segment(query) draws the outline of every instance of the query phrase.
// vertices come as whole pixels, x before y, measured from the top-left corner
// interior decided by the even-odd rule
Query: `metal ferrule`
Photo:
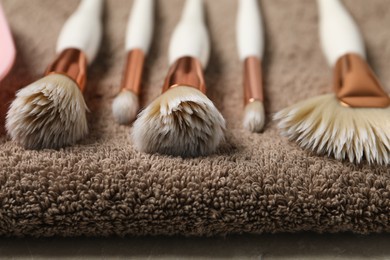
[[[334,90],[339,101],[344,105],[350,107],[363,108],[382,108],[390,106],[390,98],[381,85],[373,72],[365,60],[357,54],[349,53],[339,58],[334,68]]]
[[[175,63],[171,65],[165,80],[163,87],[163,92],[164,92],[171,88],[179,85],[193,87],[199,90],[203,93],[205,93],[206,89],[203,71],[202,67],[198,59],[191,57],[187,56],[178,59]]]
[[[259,58],[254,56],[250,56],[244,60],[243,80],[245,104],[255,101],[259,101],[263,102],[263,92],[262,73],[261,62]]]
[[[84,91],[86,80],[87,61],[84,53],[80,49],[69,48],[61,52],[56,59],[47,69],[45,75],[54,74],[52,73],[62,74],[67,76],[76,82],[79,87],[81,91]]]
[[[131,91],[132,92],[138,96],[140,92],[144,63],[145,59],[145,55],[143,51],[140,49],[134,49],[128,52],[126,64],[124,72],[123,77],[121,88],[123,90]]]

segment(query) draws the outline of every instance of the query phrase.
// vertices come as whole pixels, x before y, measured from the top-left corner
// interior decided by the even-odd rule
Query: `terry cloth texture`
[[[207,20],[210,30],[212,51],[209,65],[205,74],[208,87],[208,94],[225,117],[228,125],[227,141],[214,156],[189,159],[140,153],[135,150],[129,137],[132,127],[116,125],[111,113],[111,103],[119,88],[125,58],[124,49],[125,28],[132,0],[106,1],[102,47],[95,63],[90,68],[86,96],[90,110],[89,117],[90,135],[75,146],[59,150],[27,151],[16,145],[3,135],[0,140],[0,234],[13,236],[28,235],[36,236],[123,235],[169,234],[206,235],[235,233],[290,232],[306,231],[329,232],[349,231],[359,233],[390,231],[390,169],[385,166],[356,165],[308,153],[279,135],[276,126],[270,120],[272,113],[306,98],[331,91],[331,73],[319,46],[316,2],[311,0],[261,0],[265,21],[266,49],[264,64],[265,91],[268,120],[264,133],[253,134],[241,129],[243,113],[242,68],[236,51],[235,34],[236,1],[206,0]],[[38,78],[53,58],[57,36],[64,22],[76,7],[79,1],[21,0],[7,0],[3,2],[17,45],[18,55],[14,70],[1,85],[2,97],[12,96],[12,91]],[[385,25],[390,24],[390,6],[388,0],[345,0],[344,2],[360,26],[367,46],[369,61],[388,91],[390,88],[390,31]],[[142,93],[142,106],[146,105],[159,95],[168,66],[167,53],[170,36],[179,17],[184,2],[180,0],[158,0],[157,5],[154,41],[146,65]],[[3,110],[7,104],[5,100],[1,105]]]

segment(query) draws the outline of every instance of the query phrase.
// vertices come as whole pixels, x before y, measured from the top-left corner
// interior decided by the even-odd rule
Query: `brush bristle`
[[[195,88],[184,86],[178,86],[170,89],[156,99],[144,110],[140,113],[138,118],[135,122],[132,136],[136,148],[141,151],[151,153],[159,153],[187,157],[191,157],[205,155],[213,153],[224,138],[225,124],[225,120],[215,106],[205,95]]]
[[[306,100],[296,104],[277,113],[274,118],[279,121],[278,126],[281,130],[282,134],[290,139],[298,142],[302,147],[313,151],[319,154],[325,154],[332,155],[337,159],[349,159],[350,162],[355,162],[360,163],[364,158],[370,163],[389,164],[390,142],[390,108],[350,108],[341,105],[334,94],[328,94]]]
[[[245,107],[243,124],[244,128],[252,132],[259,132],[263,129],[265,122],[265,115],[264,106],[262,102],[256,100],[247,104]]]
[[[27,149],[37,149],[50,148],[54,149],[73,144],[77,141],[85,136],[88,132],[86,116],[87,107],[82,94],[75,82],[66,76],[58,74],[51,74],[25,87],[17,92],[15,100],[12,103],[7,114],[6,129],[12,139]]]
[[[116,121],[120,124],[128,124],[134,121],[136,117],[137,113],[139,109],[139,103],[138,96],[133,93],[133,92],[125,90],[122,90],[114,100],[112,104],[112,107],[113,115]]]

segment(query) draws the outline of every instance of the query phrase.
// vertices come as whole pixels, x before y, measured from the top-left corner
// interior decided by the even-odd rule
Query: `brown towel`
[[[266,95],[267,123],[264,134],[252,134],[242,129],[243,103],[241,64],[237,57],[235,35],[236,1],[218,0],[206,0],[207,16],[212,44],[211,60],[206,72],[208,94],[228,121],[227,141],[216,155],[191,159],[145,154],[135,151],[129,136],[132,127],[116,125],[111,114],[111,103],[119,88],[124,60],[124,33],[132,0],[112,0],[106,2],[102,48],[95,63],[90,67],[86,98],[91,111],[89,117],[90,135],[75,146],[59,150],[27,151],[16,145],[4,136],[0,137],[0,235],[63,236],[124,234],[170,234],[203,235],[248,232],[293,232],[307,230],[322,232],[352,231],[361,233],[390,231],[390,169],[385,166],[356,165],[310,154],[279,135],[274,123],[270,122],[271,115],[282,108],[309,97],[331,91],[331,74],[319,46],[316,2],[311,0],[261,0],[265,20],[266,46],[264,65]],[[2,96],[11,95],[14,90],[40,77],[53,58],[57,36],[64,22],[77,6],[78,1],[22,0],[4,0],[3,5],[14,35],[18,51],[17,61],[12,72],[0,86]],[[344,1],[360,26],[367,46],[369,60],[386,88],[390,89],[390,6],[388,0],[350,0]],[[167,68],[167,51],[170,37],[181,11],[183,0],[159,0],[157,6],[155,35],[143,82],[142,105],[146,105],[159,94]],[[0,103],[2,113],[7,104]]]

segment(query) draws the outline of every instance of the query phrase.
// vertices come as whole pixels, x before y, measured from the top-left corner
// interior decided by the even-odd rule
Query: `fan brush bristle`
[[[134,121],[137,115],[137,113],[139,109],[139,100],[138,96],[133,93],[132,91],[124,90],[122,90],[114,100],[112,104],[112,107],[113,115],[116,121],[120,124],[128,124]]]
[[[370,163],[389,164],[390,142],[390,108],[351,108],[341,105],[334,94],[328,94],[306,100],[296,104],[277,113],[273,119],[279,120],[278,126],[281,130],[282,134],[290,139],[298,142],[302,148],[311,150],[318,154],[325,154],[332,155],[337,159],[349,159],[350,162],[355,162],[360,163],[364,157]]]
[[[15,100],[13,101],[7,114],[6,129],[12,139],[27,149],[60,148],[74,143],[85,136],[88,132],[86,116],[87,107],[82,94],[76,83],[68,77],[60,74],[51,74],[29,85],[17,92]]]
[[[151,103],[146,109],[142,111],[134,124],[133,135],[133,140],[135,145],[138,150],[150,153],[159,153],[187,157],[206,155],[215,151],[220,142],[224,139],[225,121],[221,114],[210,100],[201,92],[195,88],[184,86],[177,86],[168,90]]]
[[[258,132],[262,131],[263,128],[265,123],[265,113],[264,106],[262,102],[255,100],[257,101],[249,102],[245,107],[243,124],[244,128],[252,132]]]

